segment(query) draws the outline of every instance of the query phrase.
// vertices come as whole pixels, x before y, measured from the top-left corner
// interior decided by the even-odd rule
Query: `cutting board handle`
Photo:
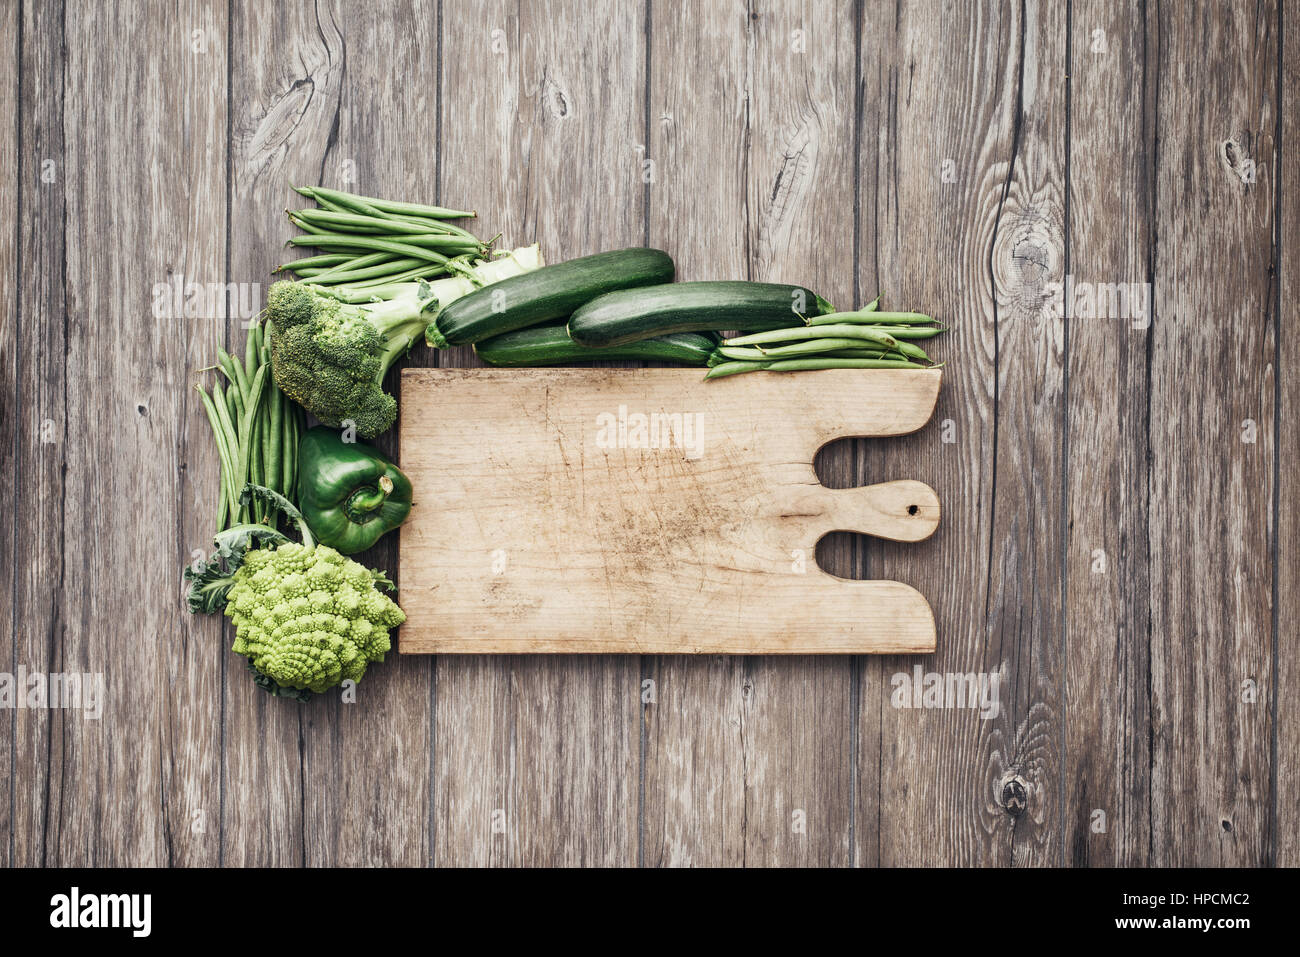
[[[940,517],[940,502],[934,490],[923,482],[911,480],[898,480],[873,485],[846,489],[830,489],[820,485],[809,486],[799,492],[796,500],[782,516],[801,520],[806,526],[806,533],[813,542],[832,531],[850,531],[896,541],[914,542],[926,539],[936,530]]]

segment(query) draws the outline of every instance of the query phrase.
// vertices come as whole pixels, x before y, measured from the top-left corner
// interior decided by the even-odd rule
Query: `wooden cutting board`
[[[819,447],[836,438],[901,435],[921,428],[933,413],[942,379],[939,370],[830,370],[785,374],[747,374],[706,382],[697,369],[406,369],[401,376],[400,464],[415,486],[415,506],[400,534],[400,602],[408,618],[398,637],[402,653],[913,653],[935,649],[932,611],[921,593],[896,581],[844,581],[815,566],[815,545],[828,531],[848,530],[901,541],[926,539],[940,520],[936,494],[921,481],[895,480],[856,489],[831,490],[819,485],[811,463]]]

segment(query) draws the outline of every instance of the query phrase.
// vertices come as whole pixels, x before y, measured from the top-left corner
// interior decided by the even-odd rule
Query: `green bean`
[[[418,247],[439,249],[449,254],[480,254],[486,251],[486,247],[476,240],[466,240],[454,236],[442,234],[427,234],[423,236],[411,236],[403,237],[403,241]]]
[[[383,219],[390,218],[388,214],[365,202],[361,198],[348,193],[326,190],[320,187],[307,187],[296,190],[302,194],[314,199],[322,208],[339,212],[351,212]]]
[[[268,452],[264,462],[264,470],[268,486],[287,495],[288,491],[284,485],[282,473],[283,469],[284,443],[283,439],[284,397],[280,390],[272,385],[271,398],[269,405],[269,440],[267,444]]]
[[[716,354],[726,359],[744,361],[774,360],[818,356],[853,358],[906,358],[925,361],[929,358],[922,349],[908,343],[900,343],[898,349],[863,349],[863,341],[848,339],[817,339],[774,348],[718,346]]]
[[[280,472],[278,479],[282,493],[292,501],[296,499],[296,492],[292,483],[293,466],[298,451],[294,439],[294,413],[287,396],[279,392],[280,424]]]
[[[882,324],[869,326],[874,330],[890,335],[897,339],[929,339],[948,331],[947,327],[942,325],[932,326],[906,325],[899,326]],[[811,328],[823,329],[827,326],[816,326]]]
[[[195,387],[202,399],[217,447],[220,465],[219,502],[216,531],[225,531],[230,514],[231,497],[230,493],[231,475],[233,471],[233,463],[222,420],[217,411],[214,398],[207,393],[201,386],[196,384]]]
[[[272,407],[275,403],[276,389],[273,382],[266,384],[265,393],[258,417],[258,436],[261,447],[261,469],[258,475],[264,480],[258,484],[268,485],[265,480],[269,478],[270,472],[269,465],[272,452],[271,445],[273,436],[278,436],[278,432],[273,432],[270,427],[272,416]]]
[[[769,364],[766,370],[777,372],[800,371],[826,369],[877,369],[904,368],[925,369],[924,365],[904,359],[860,359],[809,357],[807,358],[780,360]]]
[[[377,252],[358,257],[350,253],[340,253],[306,257],[288,264],[285,268],[292,268],[304,263],[331,258],[338,260],[334,266],[328,267],[330,271],[336,268],[343,270],[349,270],[368,267],[392,261],[394,258],[391,254],[383,252]]]
[[[763,370],[769,366],[771,362],[727,361],[711,367],[706,374],[705,379],[714,379],[747,372]]]
[[[842,349],[828,351],[821,354],[828,358],[908,358],[900,353],[886,350],[874,349]]]
[[[328,268],[352,261],[353,257],[340,253],[333,253],[301,258],[278,266],[271,272],[296,271],[305,268]]]
[[[301,218],[293,211],[286,210],[286,213],[291,223],[308,234],[321,234],[329,231],[317,226]]]
[[[224,479],[219,495],[219,501],[215,528],[217,532],[223,531],[227,528],[229,517],[229,502],[224,490]],[[221,469],[224,471],[224,464]]]
[[[212,397],[222,423],[226,438],[228,443],[237,442],[237,433],[234,420],[229,417],[229,407],[226,390],[219,381],[213,385]],[[237,391],[237,387],[232,386],[230,391]]]
[[[264,329],[260,323],[256,323],[248,329],[246,344],[246,371],[247,377],[250,382],[258,367],[261,363],[261,355],[264,343]]]
[[[405,228],[395,230],[384,227],[397,225],[385,220],[350,212],[336,211],[317,207],[291,211],[290,215],[291,219],[303,220],[322,230],[334,232],[348,232],[366,234],[375,234],[409,231]]]
[[[442,220],[435,220],[413,216],[394,216],[395,220],[414,226],[424,226],[429,227],[424,231],[444,231],[451,234],[457,235],[469,240],[478,241],[472,233],[450,222]]]
[[[423,268],[428,265],[424,260],[409,258],[389,259],[381,263],[365,267],[338,268],[324,271],[315,277],[315,284],[345,284],[358,281],[384,277],[402,272],[418,266]]]
[[[365,280],[346,284],[352,288],[369,290],[378,289],[390,286],[408,284],[420,278],[428,278],[439,275],[447,271],[447,267],[427,264],[403,272],[370,280]]]
[[[289,403],[286,417],[290,422],[291,427],[289,448],[292,454],[288,458],[289,463],[288,484],[291,500],[297,501],[297,486],[299,466],[299,449],[301,440],[302,424],[302,413],[299,407],[293,403]]]
[[[904,359],[844,358],[816,357],[758,362],[737,361],[722,363],[710,369],[704,378],[711,379],[755,371],[789,372],[829,369],[859,369],[926,368],[920,364]]]
[[[475,288],[484,284],[471,267],[468,256],[461,255],[447,260],[445,267],[432,267],[426,265],[387,277],[348,283],[354,289],[371,289],[378,286],[393,286],[402,283],[424,280],[447,273],[456,273],[472,282]]]
[[[812,327],[795,327],[756,333],[724,340],[722,344],[728,346],[764,345],[771,343],[816,339],[861,339],[880,343],[892,349],[897,347],[897,340],[887,334],[864,325],[843,324]]]
[[[257,347],[256,337],[254,334],[255,325],[246,330],[244,363],[246,376],[250,379],[255,371],[255,359]]]
[[[254,435],[253,426],[260,412],[265,383],[269,370],[269,365],[261,365],[257,371],[250,389],[250,397],[245,406],[244,413],[237,435],[240,437],[237,481],[242,492],[242,487],[248,480]],[[247,507],[240,509],[241,521],[246,521],[249,513]]]
[[[263,464],[263,431],[262,415],[260,411],[251,422],[250,431],[246,438],[249,445],[248,470],[244,480],[249,483],[264,485]],[[264,505],[259,499],[252,502],[250,518],[253,522],[261,522],[264,511]],[[265,400],[262,407],[264,410]]]
[[[836,349],[861,348],[864,340],[852,338],[821,337],[781,346],[757,346],[757,350],[764,358],[783,358],[817,354]]]
[[[432,232],[451,233],[452,227],[440,220],[426,219],[418,221],[407,221],[415,218],[382,218],[356,213],[323,209],[306,209],[295,212],[298,216],[323,227],[331,226],[340,231],[354,231],[371,233],[408,234],[418,235]]]
[[[874,299],[863,307],[860,311],[865,312],[873,312],[879,309],[880,298],[878,294]]]
[[[900,340],[895,351],[896,351],[909,358],[924,361],[929,361],[929,357],[922,348],[910,341]]]
[[[225,443],[230,453],[230,472],[227,492],[230,502],[230,519],[235,522],[239,513],[238,500],[241,482],[238,462],[239,434],[229,415],[219,382],[213,389],[213,400],[217,416],[221,424]]]
[[[316,194],[316,187],[308,186],[290,186],[298,194],[310,199],[314,200],[319,204],[327,208],[334,208],[331,204],[322,201]]]
[[[270,357],[269,337],[262,347],[262,363],[270,370],[266,384],[267,400],[264,404],[263,426],[266,430],[264,442],[262,469],[263,484],[274,489],[279,480],[280,430],[277,418],[283,402],[287,401],[275,382]],[[265,515],[269,516],[273,514],[268,505]]]
[[[738,347],[718,346],[714,354],[730,360],[745,361],[761,361],[767,358],[766,354],[757,347]]]
[[[355,204],[369,207],[375,210],[392,214],[401,214],[439,219],[471,218],[476,216],[476,212],[450,209],[442,207],[386,200],[320,187],[313,187],[313,196],[319,203],[319,197],[323,196],[332,201],[346,206]]]
[[[294,406],[294,447],[295,451],[292,476],[292,487],[296,493],[301,477],[301,445],[304,433],[307,429],[307,419],[305,411],[301,407]]]
[[[246,438],[249,445],[248,470],[245,480],[247,482],[264,485],[265,412],[270,396],[270,383],[264,383],[262,398],[255,415],[251,418],[249,432]],[[260,521],[264,503],[255,500],[252,504],[252,516],[254,521]]]
[[[389,275],[394,263],[414,263],[423,267],[430,264],[418,259],[391,259],[386,263],[354,269],[349,265],[313,276],[307,280],[312,286],[345,286],[352,282],[368,282],[374,278],[382,278]],[[375,269],[374,276],[365,276],[365,271]],[[360,274],[361,278],[347,278],[355,273]],[[397,267],[410,269],[414,267],[402,267]]]
[[[481,251],[486,246],[473,238],[469,240],[447,233],[423,233],[395,236],[385,241],[428,249],[451,249],[469,253]],[[383,237],[375,237],[351,235],[351,239],[383,239]]]
[[[240,392],[242,396],[246,396],[248,387],[248,377],[244,365],[223,349],[218,349],[217,355],[219,367],[231,382]]]
[[[233,422],[238,422],[242,415],[244,401],[242,392],[238,387],[237,383],[232,383],[232,387],[227,391],[227,406]],[[222,370],[224,375],[226,370]]]
[[[400,256],[411,257],[445,264],[449,258],[436,251],[407,243],[366,236],[339,234],[322,234],[290,237],[289,244],[296,246],[314,246],[327,249],[338,248],[342,249],[353,248],[387,252]]]
[[[934,323],[933,317],[924,314],[912,312],[883,312],[865,308],[854,312],[840,312],[808,317],[805,322],[810,326],[820,326],[836,324],[853,323],[910,325]]]
[[[256,458],[258,466],[256,476],[253,480],[259,484],[277,490],[272,483],[272,468],[273,444],[278,441],[278,433],[271,430],[271,411],[275,403],[275,391],[273,383],[268,383],[257,424],[257,442],[255,448]],[[263,507],[258,511],[257,522],[265,522],[270,508]]]

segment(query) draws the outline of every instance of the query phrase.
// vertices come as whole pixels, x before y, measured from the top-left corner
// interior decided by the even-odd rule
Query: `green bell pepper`
[[[412,485],[406,475],[377,449],[359,442],[345,443],[336,429],[318,426],[304,433],[299,449],[298,504],[307,524],[319,542],[348,555],[367,549],[387,532],[398,527],[409,515],[412,502]]]

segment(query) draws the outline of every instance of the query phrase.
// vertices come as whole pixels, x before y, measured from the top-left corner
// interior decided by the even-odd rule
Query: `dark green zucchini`
[[[705,366],[716,346],[716,339],[708,335],[685,333],[643,340],[627,346],[599,349],[580,346],[571,340],[563,324],[534,327],[503,334],[477,343],[474,348],[477,356],[491,366],[512,367],[548,366],[566,363],[614,360],[639,360],[672,362],[690,366]]]
[[[593,348],[607,348],[674,333],[730,330],[757,331],[785,328],[803,323],[800,316],[819,315],[834,308],[806,287],[781,284],[734,281],[702,281],[665,284],[611,292],[593,299],[573,312],[568,324],[569,333],[575,342]]]
[[[672,259],[664,251],[647,248],[631,248],[583,257],[548,266],[483,287],[451,303],[438,314],[426,333],[427,342],[435,347],[470,345],[497,335],[566,318],[578,307],[605,293],[672,281],[674,270]]]

